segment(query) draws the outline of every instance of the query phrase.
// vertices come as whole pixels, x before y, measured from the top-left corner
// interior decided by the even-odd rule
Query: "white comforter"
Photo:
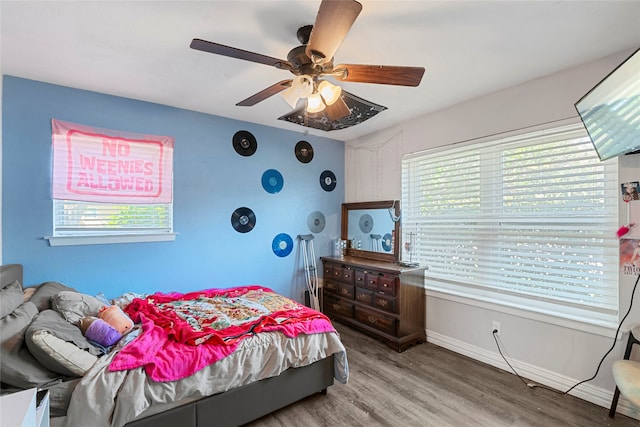
[[[151,381],[141,368],[125,371],[109,372],[107,367],[117,352],[118,348],[102,358],[88,371],[74,390],[64,425],[68,427],[85,426],[88,419],[93,427],[120,427],[137,418],[145,417],[200,398],[235,388],[261,379],[276,376],[290,367],[305,366],[334,354],[334,375],[337,381],[346,384],[349,374],[346,352],[337,332],[306,335],[302,334],[295,338],[288,338],[279,332],[260,334],[243,340],[233,354],[180,381],[160,383]]]

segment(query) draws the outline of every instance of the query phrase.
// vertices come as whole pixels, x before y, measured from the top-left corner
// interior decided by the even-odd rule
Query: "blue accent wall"
[[[21,263],[25,270],[25,286],[55,280],[89,294],[103,293],[110,298],[129,291],[142,293],[175,291],[183,292],[207,288],[259,284],[300,301],[305,285],[301,251],[297,235],[311,233],[307,224],[309,214],[317,210],[325,216],[326,228],[313,236],[316,257],[332,255],[332,241],[339,237],[341,204],[344,200],[344,142],[318,137],[166,106],[9,76],[3,76],[2,241],[3,264]],[[51,118],[102,128],[147,134],[166,135],[175,137],[174,164],[174,230],[179,236],[172,242],[109,244],[51,247],[44,237],[52,234],[51,164]],[[231,215],[238,207],[248,207],[256,213],[256,227],[248,233],[239,233],[231,227]],[[241,156],[233,149],[232,138],[239,129],[251,132],[257,138],[257,151],[250,157]],[[261,183],[262,173],[273,168],[282,174],[284,182],[282,190],[274,194],[265,191]],[[294,246],[290,255],[281,258],[272,251],[273,238],[284,232],[293,238]],[[312,161],[304,164],[295,157],[294,146],[301,140],[309,141],[315,151]],[[336,175],[336,189],[326,192],[320,185],[320,174],[329,169]]]

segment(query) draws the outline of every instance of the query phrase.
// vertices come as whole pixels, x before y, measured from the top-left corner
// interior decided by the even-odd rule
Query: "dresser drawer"
[[[396,311],[396,301],[397,301],[395,297],[388,296],[381,294],[373,294],[373,301],[372,305],[377,308],[393,313],[397,312]]]
[[[373,304],[373,300],[374,292],[371,290],[366,289],[358,287],[355,287],[355,300],[361,303],[371,305]]]
[[[328,263],[325,262],[323,265],[323,276],[325,279],[334,277],[333,276],[333,274],[334,264]]]
[[[354,286],[340,282],[332,281],[326,281],[324,285],[324,291],[329,292],[344,298],[350,299],[354,299]]]
[[[324,312],[329,316],[335,315],[347,317],[353,317],[353,304],[348,301],[325,294],[324,302],[323,307]]]
[[[354,283],[354,276],[355,270],[353,267],[347,266],[342,266],[341,269],[342,281],[349,284],[353,285]]]
[[[368,310],[361,307],[355,307],[355,319],[362,323],[388,334],[396,336],[396,318],[379,313],[372,310]]]
[[[366,274],[365,270],[360,269],[356,269],[354,270],[355,286],[365,287]]]
[[[378,291],[386,295],[396,295],[396,291],[399,280],[397,275],[385,274],[379,274],[377,282],[377,287]]]
[[[378,286],[378,278],[379,274],[376,272],[371,272],[367,271],[365,274],[365,287],[369,288],[370,289],[377,290]]]

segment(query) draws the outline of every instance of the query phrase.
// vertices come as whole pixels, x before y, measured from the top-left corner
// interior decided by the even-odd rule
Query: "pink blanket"
[[[279,331],[292,338],[300,334],[309,334],[335,331],[330,322],[323,314],[275,293],[270,289],[259,286],[250,286],[226,289],[212,289],[184,294],[175,293],[167,294],[158,293],[143,299],[135,299],[124,309],[134,322],[142,324],[142,333],[119,351],[109,366],[110,372],[143,367],[150,378],[157,382],[174,381],[189,376],[206,366],[220,360],[235,351],[241,340],[260,332]]]

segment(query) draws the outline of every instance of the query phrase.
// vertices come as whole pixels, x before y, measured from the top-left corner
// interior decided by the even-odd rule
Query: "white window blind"
[[[151,234],[172,233],[173,215],[172,204],[117,204],[75,201],[54,199],[54,236],[100,235],[113,234]]]
[[[402,227],[404,241],[412,243],[411,260],[428,266],[426,285],[436,289],[455,286],[471,294],[489,296],[497,303],[513,296],[521,301],[536,301],[531,307],[555,314],[597,318],[609,321],[618,314],[618,272],[617,209],[619,194],[616,159],[600,162],[582,124],[493,141],[406,156],[402,163]],[[403,260],[409,256],[404,250]]]

